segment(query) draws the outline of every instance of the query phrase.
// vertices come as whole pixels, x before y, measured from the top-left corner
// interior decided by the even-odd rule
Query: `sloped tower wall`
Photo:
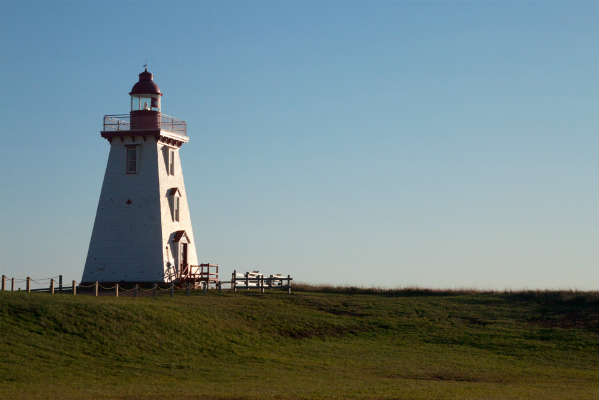
[[[163,261],[165,281],[169,281],[180,272],[181,258],[181,243],[175,240],[178,233],[184,231],[188,244],[188,265],[199,265],[191,221],[191,217],[185,185],[179,147],[158,142],[158,165],[162,236]],[[173,196],[169,194],[177,188],[180,202],[178,222],[174,219]],[[173,170],[171,174],[169,168],[170,160],[168,151],[173,152]]]
[[[187,263],[197,266],[197,257],[179,153],[179,147],[166,145],[154,137],[132,136],[123,135],[123,138],[113,138],[110,143],[110,151],[83,275],[82,282],[168,282],[175,278],[180,268],[181,258],[180,242],[175,242],[177,232],[184,231],[187,238]],[[133,174],[127,173],[127,147],[133,145],[137,147],[137,172]],[[175,221],[171,191],[178,188],[179,204],[179,219]],[[174,174],[169,174],[169,149],[174,153]]]

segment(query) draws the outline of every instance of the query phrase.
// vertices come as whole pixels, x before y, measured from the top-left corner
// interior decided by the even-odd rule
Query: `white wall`
[[[170,146],[163,143],[158,143],[158,171],[160,186],[160,200],[162,232],[162,241],[164,273],[168,276],[167,266],[169,262],[178,266],[179,258],[179,251],[177,244],[173,242],[173,236],[176,231],[184,230],[189,238],[188,249],[188,264],[197,265],[198,261],[195,245],[190,214],[184,182],[179,148]],[[170,189],[175,187],[179,189],[181,195],[180,200],[180,212],[179,221],[174,221],[172,215],[172,204],[167,194]],[[174,175],[168,174],[168,158],[166,155],[169,149],[174,150],[175,156],[175,168]]]
[[[109,282],[121,281],[136,282],[165,282],[165,268],[168,261],[172,263],[178,259],[171,253],[164,251],[176,230],[185,230],[190,240],[188,251],[188,263],[197,265],[197,257],[193,237],[191,222],[178,149],[176,149],[175,175],[167,175],[167,167],[162,150],[164,143],[157,143],[154,138],[128,137],[122,141],[117,138],[112,140],[107,166],[84,270],[82,282],[104,281]],[[173,187],[178,187],[181,193],[179,222],[173,221],[166,191]],[[138,163],[137,174],[126,174],[126,145],[138,144]],[[131,204],[127,204],[127,200],[131,200]]]

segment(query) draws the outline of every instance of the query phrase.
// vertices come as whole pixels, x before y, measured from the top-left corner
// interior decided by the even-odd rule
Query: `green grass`
[[[0,294],[0,398],[23,399],[47,398],[78,399],[349,399],[596,399],[598,395],[598,318],[599,298],[597,293],[565,292],[509,292],[441,291],[418,289],[388,290],[300,286],[292,296],[282,293],[216,293],[168,296],[153,298],[125,298],[13,293]]]

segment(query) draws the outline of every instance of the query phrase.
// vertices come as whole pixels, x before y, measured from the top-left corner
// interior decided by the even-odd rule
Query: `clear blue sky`
[[[220,264],[227,275],[235,268],[287,273],[305,282],[389,286],[598,289],[597,240],[598,142],[598,10],[596,1],[404,1],[332,1],[96,2],[5,3],[0,14],[0,118],[2,122],[0,225],[1,272],[8,275],[41,277],[63,273],[68,280],[81,278],[108,153],[108,143],[99,136],[103,114],[128,113],[128,93],[146,61],[164,94],[162,111],[188,121],[191,139],[181,153],[200,260]]]

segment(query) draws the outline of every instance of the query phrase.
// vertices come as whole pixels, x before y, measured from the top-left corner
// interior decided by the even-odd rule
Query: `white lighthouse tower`
[[[159,283],[173,281],[190,265],[197,265],[197,257],[183,176],[179,150],[183,144],[189,141],[186,130],[186,123],[161,113],[161,91],[153,80],[153,75],[145,69],[130,92],[131,110],[128,115],[105,115],[102,136],[110,143],[110,151],[82,279],[82,283],[98,281],[109,282]]]

